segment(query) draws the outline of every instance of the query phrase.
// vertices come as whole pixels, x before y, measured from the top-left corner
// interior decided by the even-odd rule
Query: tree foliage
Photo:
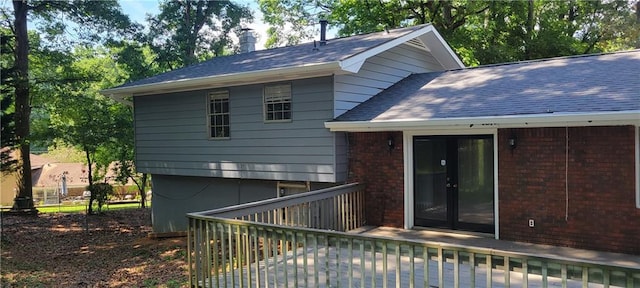
[[[11,13],[8,7],[1,7],[3,29],[10,30],[15,41],[13,49],[14,57],[12,80],[12,86],[14,94],[14,117],[15,133],[13,134],[19,157],[18,162],[18,197],[22,201],[17,201],[13,208],[33,210],[31,178],[30,147],[31,93],[32,85],[30,76],[29,61],[30,48],[28,28],[28,15],[34,18],[39,33],[47,37],[48,43],[56,43],[56,40],[68,41],[64,34],[68,21],[76,24],[76,34],[79,39],[87,39],[92,42],[115,35],[131,28],[132,25],[127,16],[122,13],[118,4],[115,0],[105,1],[12,1],[12,9]]]
[[[160,4],[160,14],[147,18],[150,29],[147,40],[156,54],[160,66],[165,70],[169,70],[190,65],[198,61],[210,58],[217,55],[222,55],[224,50],[233,48],[229,32],[239,32],[241,23],[252,19],[249,9],[229,1],[183,0],[181,1],[165,1]]]
[[[640,27],[629,0],[603,0],[549,1],[533,0],[521,1],[425,0],[407,1],[397,0],[383,1],[363,0],[292,0],[286,1],[260,0],[260,8],[264,15],[264,19],[274,30],[270,32],[270,46],[294,43],[314,37],[313,26],[320,17],[326,17],[334,28],[338,28],[338,35],[343,36],[380,31],[387,29],[430,23],[438,30],[460,56],[466,65],[488,64],[569,55],[611,51],[638,47],[640,40]],[[279,32],[289,22],[294,23],[294,29],[286,36]]]
[[[304,40],[313,38],[317,33],[317,29],[314,29],[314,25],[321,19],[326,11],[319,2],[314,1],[280,0],[258,0],[260,9],[264,16],[264,22],[271,24],[267,32],[267,39],[265,43],[265,48],[270,48],[293,45],[297,44]]]
[[[48,115],[46,130],[52,133],[50,137],[58,139],[83,151],[85,156],[88,169],[89,186],[93,187],[96,181],[103,180],[110,163],[118,159],[105,148],[112,142],[118,141],[122,129],[128,129],[132,122],[127,122],[128,118],[122,119],[122,114],[117,112],[121,105],[99,94],[99,90],[113,86],[123,81],[123,73],[116,67],[115,63],[104,49],[98,49],[83,47],[76,47],[74,53],[70,55],[74,60],[68,65],[57,67],[56,71],[66,79],[75,79],[54,86],[48,92],[48,99],[44,106]],[[93,193],[90,199],[89,213],[93,212],[92,203],[97,194]]]
[[[110,196],[114,194],[113,186],[107,183],[97,183],[87,186],[87,190],[91,191],[91,198],[96,200],[97,207],[97,211],[99,214],[102,210],[102,207],[106,204]],[[92,211],[92,204],[89,204],[88,211]]]
[[[14,64],[12,46],[10,43],[13,39],[5,28],[3,30],[0,36],[0,71],[1,75],[0,90],[0,123],[2,123],[0,134],[0,172],[7,172],[15,171],[17,160],[11,157],[11,152],[15,144],[14,98],[13,73],[14,72],[13,65]]]

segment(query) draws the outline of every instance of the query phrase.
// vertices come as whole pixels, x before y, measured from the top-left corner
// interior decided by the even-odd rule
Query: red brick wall
[[[350,151],[349,163],[350,167],[349,179],[353,182],[365,183],[366,219],[368,225],[379,225],[395,227],[403,227],[404,223],[404,174],[402,132],[381,132],[379,133],[350,133],[349,137]],[[390,151],[387,144],[389,137],[393,137],[395,148]]]
[[[501,239],[636,254],[640,254],[640,210],[635,205],[635,135],[633,126],[614,127],[583,127],[569,128],[568,173],[565,178],[566,128],[500,129],[498,133],[499,149],[499,195],[500,235]],[[511,135],[517,136],[517,148],[511,151],[506,144]],[[565,220],[567,208],[565,183],[568,183],[568,216]],[[528,227],[528,219],[535,220],[535,228]]]

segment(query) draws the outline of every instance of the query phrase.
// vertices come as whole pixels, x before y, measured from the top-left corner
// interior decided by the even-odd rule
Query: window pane
[[[210,129],[210,137],[215,138],[228,137],[230,129],[229,124],[229,93],[225,89],[220,91],[214,91],[209,93],[209,97],[210,101],[209,105]]]
[[[265,119],[266,121],[273,120],[286,120],[291,119],[291,84],[279,84],[277,85],[271,85],[265,86],[264,91],[264,103]]]

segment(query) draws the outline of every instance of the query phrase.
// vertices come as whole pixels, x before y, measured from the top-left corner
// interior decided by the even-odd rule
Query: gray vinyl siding
[[[152,178],[153,188],[151,201],[153,232],[160,233],[186,231],[188,223],[185,214],[189,213],[209,210],[278,197],[278,181],[267,180],[219,178],[209,177],[194,177],[163,175],[153,174]],[[310,182],[311,191],[336,186],[332,183]]]
[[[337,117],[413,73],[422,73],[443,70],[442,66],[438,62],[430,53],[406,44],[402,44],[368,59],[367,59],[357,74],[336,75],[334,82],[335,98],[334,117]]]
[[[187,230],[187,222],[186,213],[203,211],[272,198],[277,196],[277,181],[215,178],[207,177],[193,177],[162,175],[153,174],[152,179],[153,184],[152,205],[152,222],[154,232],[161,233],[183,231]]]
[[[348,174],[348,152],[349,148],[347,138],[348,140],[346,133],[342,132],[335,132],[335,140],[336,170],[336,174],[339,178],[335,182],[343,182],[347,180]]]
[[[333,118],[333,77],[321,77],[291,81],[292,89],[292,122],[265,123],[263,119],[263,84],[229,87],[230,123],[230,139],[209,139],[207,107],[207,93],[212,90],[202,90],[158,95],[134,97],[135,104],[137,167],[140,171],[154,174],[275,180],[333,182],[346,176],[336,176],[337,171],[345,171],[337,163],[334,135],[323,124]]]

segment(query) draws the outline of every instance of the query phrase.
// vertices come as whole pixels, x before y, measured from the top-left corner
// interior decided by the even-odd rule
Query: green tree
[[[0,137],[0,172],[10,172],[16,169],[17,160],[11,157],[11,152],[15,144],[14,100],[13,81],[13,52],[10,43],[12,39],[6,31],[2,31],[2,35],[0,35],[0,71],[1,75],[0,90],[0,123],[2,123]]]
[[[18,193],[13,209],[20,210],[34,211],[32,199],[30,149],[31,86],[29,74],[29,37],[27,24],[29,15],[35,18],[42,33],[48,35],[51,43],[60,38],[67,26],[65,21],[76,22],[75,34],[80,37],[94,41],[107,35],[130,29],[131,23],[127,16],[123,14],[116,1],[18,1],[12,1],[13,10],[10,14],[4,6],[1,15],[6,16],[12,15],[14,21],[4,20],[11,23],[8,28],[12,31],[15,40],[14,53],[14,70],[13,79],[15,118],[15,142],[19,152],[18,167]],[[96,37],[96,32],[102,34]]]
[[[532,0],[524,1],[421,0],[411,1],[392,0],[388,1],[357,0],[291,0],[287,1],[259,0],[261,10],[264,15],[264,20],[278,31],[289,19],[306,19],[302,22],[310,27],[297,26],[286,38],[297,40],[313,37],[313,33],[308,33],[312,23],[317,23],[318,16],[325,15],[332,25],[338,28],[338,35],[344,36],[428,23],[433,24],[467,65],[487,64],[626,49],[638,46],[640,42],[640,28],[630,2],[625,0],[601,0],[549,1]],[[273,33],[269,43],[276,45],[287,42],[282,40],[283,34]]]
[[[153,76],[158,74],[164,72],[160,67],[156,59],[158,57],[149,45],[135,41],[115,41],[108,43],[107,46],[112,56],[115,60],[119,68],[120,68],[127,73],[126,79],[129,81],[133,81]]]
[[[283,1],[279,0],[258,0],[259,8],[263,14],[264,22],[271,24],[267,32],[267,39],[265,43],[265,48],[270,48],[293,45],[297,44],[304,40],[311,39],[317,34],[316,24],[323,17],[323,13],[330,12],[321,3],[311,0],[302,1],[290,0]]]
[[[100,95],[99,91],[123,82],[125,76],[123,71],[115,66],[115,62],[104,49],[77,47],[72,56],[75,60],[69,65],[57,67],[58,74],[63,75],[63,79],[75,79],[64,83],[58,83],[49,93],[49,99],[45,105],[49,116],[47,130],[53,132],[52,136],[78,148],[84,152],[88,170],[89,187],[94,187],[96,181],[105,180],[104,177],[111,162],[119,159],[109,151],[110,143],[116,142],[121,135],[121,130],[131,126],[131,122],[122,119],[122,113],[116,113],[122,106],[113,100]],[[98,194],[92,193],[89,203],[88,214],[92,213],[93,202]]]
[[[116,164],[114,170],[116,178],[122,185],[126,185],[131,181],[136,185],[141,201],[141,207],[146,208],[146,191],[149,185],[149,175],[145,173],[140,173],[136,171],[134,160],[135,158],[135,147],[133,123],[133,107],[128,103],[126,104],[114,106],[111,112],[118,128],[117,135],[113,135],[113,140],[105,145],[106,156],[111,157],[115,156],[116,160]],[[155,60],[156,56],[150,46],[143,43],[132,41],[121,41],[109,43],[109,50],[118,67],[125,76],[128,81],[134,81],[155,75],[162,72],[161,68]]]
[[[157,60],[162,69],[169,70],[190,65],[199,61],[210,58],[216,55],[221,55],[225,49],[232,48],[232,42],[230,38],[230,31],[239,32],[241,23],[252,19],[249,9],[229,1],[184,0],[180,1],[163,1],[160,5],[160,15],[147,17],[150,29],[147,41],[158,56]]]

